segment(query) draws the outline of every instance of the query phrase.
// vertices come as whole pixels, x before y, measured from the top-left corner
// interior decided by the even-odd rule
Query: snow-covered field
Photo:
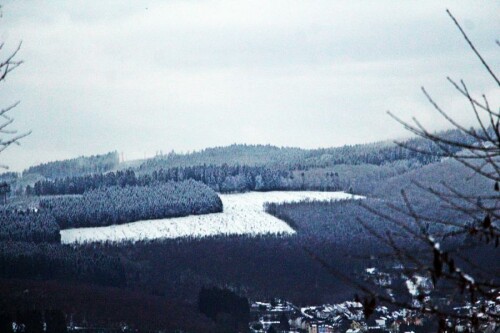
[[[126,224],[101,227],[69,229],[61,230],[61,242],[67,244],[76,243],[112,241],[112,242],[144,240],[164,238],[201,237],[216,235],[245,234],[253,235],[264,234],[292,234],[296,232],[284,222],[264,212],[263,204],[267,202],[273,203],[296,202],[307,200],[319,200],[324,201],[356,198],[360,198],[343,192],[319,192],[305,191],[291,192],[278,191],[274,192],[254,192],[235,194],[220,195],[223,203],[224,211],[220,213],[154,220],[144,220]]]

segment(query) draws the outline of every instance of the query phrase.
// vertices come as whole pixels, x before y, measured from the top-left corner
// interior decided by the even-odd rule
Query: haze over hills
[[[38,174],[50,179],[131,168],[135,170],[148,171],[161,168],[194,166],[206,164],[219,166],[224,164],[231,165],[246,165],[250,166],[273,165],[290,167],[317,166],[322,167],[340,164],[371,164],[378,165],[399,160],[417,160],[424,164],[437,159],[432,157],[406,150],[398,146],[392,140],[379,142],[328,148],[307,149],[292,147],[280,147],[269,145],[258,145],[234,144],[229,146],[208,148],[190,153],[178,153],[172,152],[155,156],[153,158],[122,162],[117,151],[102,155],[97,155],[86,157],[82,156],[77,158],[40,164],[26,169],[21,174]],[[400,140],[409,146],[420,149],[427,148],[433,148],[437,153],[438,147],[421,138]],[[470,137],[465,136],[455,129],[437,133],[448,138],[466,142],[472,141]]]

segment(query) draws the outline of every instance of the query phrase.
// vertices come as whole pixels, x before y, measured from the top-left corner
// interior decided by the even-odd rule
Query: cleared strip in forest
[[[224,208],[223,213],[218,213],[154,220],[145,220],[126,224],[103,227],[69,229],[61,230],[61,243],[70,244],[92,242],[104,242],[109,241],[113,242],[145,240],[166,238],[199,237],[218,235],[245,234],[249,235],[270,234],[291,234],[296,233],[288,224],[266,213],[263,206],[266,202],[273,203],[296,202],[307,200],[317,200],[324,201],[360,198],[344,192],[280,191],[272,192],[254,192],[220,195]]]

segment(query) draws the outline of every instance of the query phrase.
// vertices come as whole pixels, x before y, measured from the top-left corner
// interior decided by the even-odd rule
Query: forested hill
[[[115,169],[119,163],[119,157],[117,151],[99,155],[94,155],[86,157],[83,156],[66,160],[49,162],[30,167],[23,171],[23,176],[33,174],[37,174],[49,179],[52,179],[68,177],[85,175],[93,173],[101,173]]]
[[[404,149],[391,141],[353,145],[348,145],[340,147],[312,149],[306,149],[286,147],[279,147],[268,145],[255,145],[235,144],[225,147],[208,148],[200,151],[186,154],[178,154],[173,152],[147,160],[138,168],[140,172],[150,172],[164,168],[198,166],[203,164],[219,166],[225,164],[229,165],[266,166],[277,166],[292,169],[301,169],[313,167],[328,167],[341,164],[357,165],[366,164],[381,165],[397,161],[404,160],[421,164],[427,164],[438,160],[438,157],[416,152],[422,150],[439,153],[440,148],[430,141],[419,138],[403,140],[407,146],[414,148],[413,150]],[[456,130],[450,130],[440,133],[441,136],[461,142],[472,143],[471,138],[465,136]]]
[[[414,149],[406,149],[390,141],[332,148],[311,149],[291,148],[281,148],[269,145],[233,145],[225,147],[208,148],[201,151],[187,154],[170,153],[137,163],[127,163],[128,168],[124,170],[118,162],[117,152],[106,154],[48,163],[32,167],[25,171],[22,178],[13,182],[28,194],[43,195],[82,194],[86,191],[104,186],[148,185],[153,182],[162,182],[192,179],[205,183],[218,192],[231,192],[285,190],[353,190],[359,193],[363,192],[367,180],[374,177],[380,180],[439,161],[440,148],[433,143],[419,138],[405,140],[405,145]],[[455,130],[439,133],[448,139],[464,143],[471,143],[471,138],[461,135]],[[423,154],[418,151],[431,152],[435,155]]]
[[[176,182],[169,182],[161,184],[152,184],[148,186],[129,186],[125,187],[115,186],[103,187],[85,192],[82,196],[65,196],[45,198],[40,201],[40,209],[51,213],[61,228],[88,227],[128,223],[143,220],[156,219],[222,212],[223,208],[222,202],[218,195],[205,184],[191,180]]]
[[[168,167],[177,167],[196,166],[205,164],[219,166],[225,164],[230,166],[239,165],[257,166],[268,165],[286,165],[292,163],[297,163],[303,160],[307,157],[309,150],[299,148],[285,147],[278,147],[270,145],[258,145],[234,144],[229,146],[208,148],[195,152],[185,154],[181,154],[173,152],[147,160],[138,169],[148,171]]]

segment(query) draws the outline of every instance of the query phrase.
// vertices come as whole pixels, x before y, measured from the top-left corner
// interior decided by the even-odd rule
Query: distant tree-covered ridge
[[[402,160],[383,165],[362,164],[358,165],[350,165],[344,164],[323,168],[311,168],[291,170],[275,167],[255,166],[203,165],[188,167],[177,167],[156,170],[151,173],[143,174],[135,172],[131,169],[120,171],[76,177],[68,177],[63,179],[49,180],[40,180],[26,187],[26,194],[31,195],[53,195],[82,194],[87,191],[101,187],[116,186],[148,186],[159,182],[180,181],[191,179],[202,182],[218,192],[225,193],[253,191],[295,191],[300,190],[333,191],[348,190],[353,188],[356,192],[364,194],[370,188],[369,184],[403,173],[422,166],[418,163],[414,164],[410,161]]]
[[[418,168],[422,166],[418,161],[406,160],[398,160],[383,165],[365,164],[340,164],[330,167],[318,168],[320,167],[303,168],[291,170],[287,168],[259,166],[202,165],[186,167],[176,167],[156,170],[150,173],[135,172],[131,169],[113,172],[52,180],[39,180],[33,184],[26,187],[26,194],[39,196],[54,195],[80,194],[93,189],[110,186],[148,186],[152,184],[191,179],[202,182],[218,192],[227,193],[253,191],[292,191],[303,190],[326,191],[352,191],[365,195],[371,191],[373,184]]]
[[[119,157],[117,151],[101,155],[95,155],[87,157],[82,156],[72,159],[50,162],[30,167],[23,172],[23,176],[30,174],[38,174],[46,178],[51,179],[62,178],[70,176],[76,176],[94,173],[101,173],[115,169],[119,163]]]
[[[334,166],[340,164],[369,164],[380,165],[400,160],[411,160],[423,164],[427,164],[439,160],[438,156],[419,153],[419,151],[432,151],[438,153],[440,150],[438,146],[420,138],[412,138],[404,141],[408,146],[415,148],[415,150],[407,150],[390,141],[352,145],[346,145],[341,147],[310,149],[287,147],[279,147],[268,145],[257,145],[235,144],[225,147],[216,147],[186,154],[178,154],[173,152],[147,160],[140,166],[139,170],[152,172],[161,168],[183,167],[207,164],[219,166],[225,164],[232,166],[237,165],[260,166],[278,166],[293,169]],[[470,143],[471,139],[456,130],[440,132],[442,136],[458,141]]]
[[[173,152],[163,155],[163,154],[147,160],[138,168],[144,171],[151,171],[163,168],[181,167],[201,165],[205,164],[219,166],[226,164],[231,166],[238,165],[258,166],[285,165],[292,161],[300,161],[308,151],[306,149],[286,147],[278,147],[270,145],[259,145],[233,144],[228,146],[207,148],[200,151],[185,154],[181,154]]]
[[[42,180],[35,183],[33,187],[29,186],[25,189],[28,195],[49,195],[82,194],[90,190],[104,187],[115,186],[123,187],[128,186],[149,186],[158,183],[176,182],[190,179],[204,183],[215,191],[224,193],[254,191],[289,190],[339,190],[338,176],[324,172],[317,176],[318,180],[310,184],[305,183],[305,175],[296,175],[291,171],[261,166],[230,166],[226,164],[221,166],[205,165],[186,167],[178,167],[156,170],[148,174],[139,174],[130,169],[125,171],[109,172],[105,174],[96,174],[78,177],[68,177],[63,179],[49,180]]]
[[[130,170],[102,173],[96,173],[89,175],[60,178],[53,180],[44,179],[35,182],[32,187],[30,184],[26,188],[26,195],[62,195],[83,194],[84,192],[102,187],[118,186],[122,187],[140,185],[150,185],[150,182],[140,181],[133,170],[129,169]]]
[[[401,160],[382,165],[365,164],[353,165],[343,164],[322,168],[304,168],[292,170],[277,167],[228,165],[224,164],[220,166],[210,165],[202,165],[187,167],[177,167],[156,170],[151,173],[142,174],[131,169],[113,172],[52,180],[40,180],[26,187],[26,194],[39,196],[52,195],[82,194],[87,191],[101,187],[116,186],[147,186],[159,182],[180,181],[191,179],[202,182],[218,192],[225,193],[253,191],[295,191],[300,190],[333,191],[348,190],[353,188],[357,192],[364,194],[369,187],[370,183],[398,175],[421,166],[421,164],[405,160]]]
[[[357,188],[362,187],[365,180],[360,182],[360,178],[367,178],[367,173],[390,176],[440,160],[438,152],[439,148],[432,143],[418,138],[404,140],[405,145],[410,146],[413,150],[405,149],[392,142],[385,142],[319,149],[280,148],[268,145],[233,145],[226,147],[209,148],[189,154],[177,154],[173,153],[158,156],[145,162],[139,167],[113,172],[96,172],[85,175],[68,175],[61,177],[39,180],[26,188],[27,194],[43,195],[82,194],[88,190],[106,186],[147,185],[156,182],[174,181],[193,179],[204,183],[216,191],[224,193],[233,192],[283,190],[347,190],[353,186]],[[342,174],[335,168],[340,168],[346,170],[346,166],[378,166],[384,169],[376,170],[370,167],[358,170],[361,174],[346,172]],[[462,136],[456,131],[447,131],[440,134],[456,141],[467,143],[469,138]],[[418,151],[436,151],[435,155],[423,154]],[[322,172],[311,169],[330,169]]]
[[[162,184],[153,184],[149,186],[128,186],[124,187],[114,186],[100,188],[86,192],[81,196],[68,196],[44,198],[40,201],[40,207],[42,211],[51,212],[62,229],[69,228],[100,226],[125,223],[148,219],[157,219],[209,213],[222,212],[222,202],[216,193],[206,185],[192,180],[178,182],[170,182]]]

